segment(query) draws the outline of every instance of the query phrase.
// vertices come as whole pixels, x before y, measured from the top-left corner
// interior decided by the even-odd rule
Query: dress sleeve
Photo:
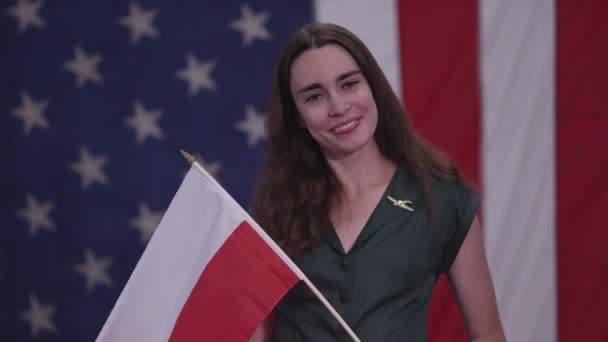
[[[443,244],[442,251],[443,256],[440,267],[440,272],[445,273],[449,271],[468,232],[475,216],[479,203],[479,197],[468,189],[464,184],[456,183],[448,183],[441,187],[439,191],[439,202],[443,204],[439,208],[442,212],[438,213],[441,218],[440,222],[442,234],[442,240]]]

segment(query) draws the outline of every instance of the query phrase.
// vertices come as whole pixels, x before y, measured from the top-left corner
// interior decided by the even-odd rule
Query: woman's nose
[[[329,116],[339,116],[344,115],[344,114],[350,107],[350,101],[345,97],[341,95],[337,94],[330,97],[330,101]]]

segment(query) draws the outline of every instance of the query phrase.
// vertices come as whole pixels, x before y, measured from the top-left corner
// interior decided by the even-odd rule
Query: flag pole
[[[335,319],[336,319],[349,335],[355,342],[361,342],[359,338],[355,334],[348,325],[333,307],[326,299],[311,281],[305,276],[302,279],[304,282],[330,312]]]
[[[344,320],[322,294],[308,278],[293,262],[282,250],[266,233],[248,213],[237,204],[238,208],[250,222],[252,226],[263,239],[281,258],[285,262],[286,262],[299,277],[310,289],[330,312],[333,316],[345,330],[352,339],[356,342],[361,342],[360,340]],[[189,153],[182,149],[179,150],[190,166],[195,168],[214,186],[216,190],[222,193],[228,198],[232,199],[236,204],[236,202],[228,192],[210,175],[207,172],[200,164],[196,162],[196,158]]]

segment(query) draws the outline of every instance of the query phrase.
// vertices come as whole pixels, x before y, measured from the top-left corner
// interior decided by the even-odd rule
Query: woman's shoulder
[[[432,176],[430,180],[430,193],[425,193],[425,182],[416,175],[407,165],[401,164],[398,170],[401,174],[401,179],[397,179],[395,183],[398,187],[407,188],[407,191],[421,196],[426,195],[432,197],[427,199],[434,203],[439,204],[439,206],[448,205],[453,206],[461,204],[465,204],[479,201],[479,195],[476,189],[473,185],[462,178],[451,178]]]
[[[440,178],[434,177],[432,183],[432,189],[435,196],[439,199],[463,200],[472,197],[480,197],[475,187],[463,179],[452,179]]]
[[[480,203],[480,199],[475,189],[462,180],[441,179],[437,179],[433,182],[432,189],[432,203],[434,217],[439,226],[444,227],[451,227],[448,231],[453,230],[451,228],[468,230],[467,227],[456,228],[462,225],[470,225],[476,213]]]

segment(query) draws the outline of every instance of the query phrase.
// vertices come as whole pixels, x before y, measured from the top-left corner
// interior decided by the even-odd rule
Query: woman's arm
[[[470,339],[477,342],[486,341],[506,341],[500,320],[494,290],[484,249],[482,229],[476,215],[464,241],[448,273],[449,280],[463,313]]]

